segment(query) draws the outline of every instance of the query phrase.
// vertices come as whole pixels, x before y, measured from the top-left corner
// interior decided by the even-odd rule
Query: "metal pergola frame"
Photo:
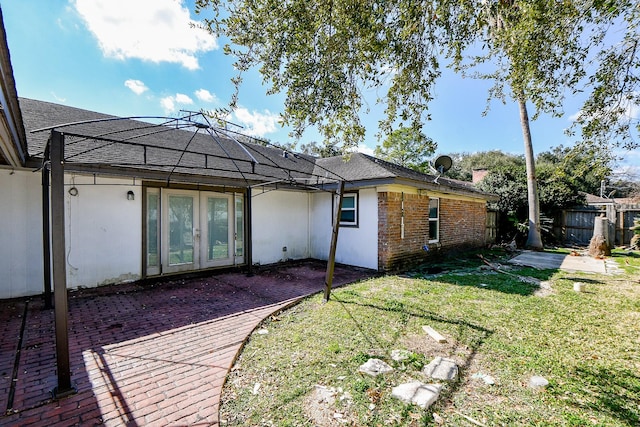
[[[42,177],[43,245],[44,263],[44,292],[45,308],[50,310],[52,287],[54,300],[57,374],[57,385],[52,391],[53,399],[60,399],[78,392],[71,380],[68,322],[68,302],[66,273],[65,210],[64,178],[66,161],[65,152],[65,134],[59,130],[70,126],[117,120],[138,119],[144,117],[127,117],[90,120],[82,122],[68,123],[32,131],[37,132],[50,131],[50,136],[43,152]],[[229,138],[240,146],[249,159],[232,158],[219,141],[219,145],[245,181],[247,225],[246,229],[248,274],[252,274],[251,235],[251,208],[252,188],[263,186],[271,186],[284,181],[286,186],[323,191],[331,191],[335,196],[332,201],[337,204],[334,209],[333,229],[329,257],[325,279],[325,301],[329,300],[332,285],[341,207],[345,180],[333,172],[322,168],[326,172],[330,173],[335,179],[311,175],[312,179],[299,179],[291,177],[291,172],[302,172],[288,169],[288,179],[277,178],[272,181],[252,185],[238,166],[239,162],[250,162],[253,170],[259,162],[244,144],[224,130],[211,125],[204,114],[200,114],[207,123],[194,122],[191,111],[189,117],[184,120],[188,127],[195,128],[195,132],[205,129],[214,140],[221,134]],[[103,142],[107,144],[124,144],[144,147],[145,144],[129,141],[137,136],[118,140],[110,135],[86,135],[70,132],[70,136]],[[165,147],[161,149],[182,151],[182,155],[169,174],[163,173],[168,184],[176,168],[181,167],[180,162],[187,151],[188,146],[182,150]],[[158,126],[157,133],[165,132],[167,123],[175,121],[177,130],[180,119],[161,118],[167,120],[162,124],[149,126]],[[102,165],[98,162],[91,165],[86,169],[106,167],[110,170],[114,165]],[[117,167],[134,165],[114,164]],[[146,132],[143,136],[148,136],[154,132]],[[274,168],[284,169],[274,163]],[[299,181],[312,181],[316,177],[316,183]],[[205,156],[205,162],[207,153],[196,153]],[[145,166],[144,162],[135,166]],[[337,183],[337,191],[332,189]],[[137,168],[133,172],[141,172]],[[77,165],[72,170],[78,170]]]

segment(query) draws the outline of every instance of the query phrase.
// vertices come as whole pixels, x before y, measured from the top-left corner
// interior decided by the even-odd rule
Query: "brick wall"
[[[451,199],[440,198],[440,242],[443,248],[476,247],[485,245],[486,211],[486,203],[482,203]]]
[[[450,249],[466,247],[475,247],[484,245],[486,213],[486,204],[482,202],[474,202],[440,198],[440,245],[428,245],[428,229],[429,225],[428,210],[429,200],[428,196],[393,192],[380,192],[378,196],[378,270],[394,270],[421,263],[436,249]],[[403,201],[404,203],[404,239],[401,232]],[[429,252],[424,249],[425,245],[430,247]]]

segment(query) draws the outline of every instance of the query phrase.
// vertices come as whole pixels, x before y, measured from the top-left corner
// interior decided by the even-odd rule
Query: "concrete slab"
[[[443,358],[439,356],[432,361],[424,367],[422,372],[429,377],[446,381],[452,381],[457,379],[459,370],[457,365],[455,361],[447,358]]]
[[[392,389],[392,397],[398,398],[400,400],[407,403],[411,403],[426,409],[437,400],[442,388],[442,384],[425,384],[417,381],[415,382],[407,383],[397,386]]]
[[[554,253],[530,251],[522,251],[524,252],[508,261],[513,264],[543,269],[558,269],[568,271],[578,271],[605,274],[607,271],[605,260],[593,258],[587,255],[567,255]]]

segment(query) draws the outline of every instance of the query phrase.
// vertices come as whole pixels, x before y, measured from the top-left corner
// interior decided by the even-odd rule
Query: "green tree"
[[[570,189],[570,199],[565,203],[556,203],[560,208],[579,202],[575,197],[580,192],[595,194],[599,194],[602,180],[609,176],[612,171],[610,164],[612,160],[607,156],[601,156],[599,152],[578,150],[560,145],[546,152],[541,153],[537,156],[536,165],[540,172],[540,177],[544,176],[545,182],[549,183],[554,182],[561,186],[565,186]]]
[[[490,204],[491,208],[496,210],[500,213],[499,218],[500,222],[498,228],[500,233],[498,237],[501,240],[513,240],[515,237],[519,245],[524,243],[520,237],[523,228],[521,225],[527,216],[527,197],[526,170],[523,159],[518,163],[510,163],[506,162],[499,166],[492,168],[486,177],[477,185],[479,189],[495,194],[499,196],[499,200]]]
[[[505,153],[499,150],[491,150],[471,154],[469,153],[454,153],[448,154],[453,160],[453,165],[446,175],[449,178],[465,181],[471,181],[473,170],[479,170],[481,169],[495,172],[502,169],[524,168],[525,165],[523,156],[516,155]]]
[[[402,127],[395,130],[386,138],[382,144],[377,146],[374,152],[375,156],[393,163],[419,171],[428,172],[428,159],[435,153],[436,143],[431,139],[418,130],[406,127]]]
[[[269,93],[285,93],[283,124],[292,126],[294,136],[299,137],[308,126],[316,126],[327,142],[342,146],[347,152],[364,140],[365,130],[360,117],[370,111],[363,90],[375,89],[380,95],[379,101],[386,106],[387,119],[381,121],[381,129],[388,135],[398,119],[419,131],[428,118],[427,105],[432,96],[432,87],[439,73],[436,20],[429,18],[435,14],[435,4],[418,4],[406,1],[392,2],[377,0],[370,1],[246,0],[196,0],[196,12],[213,11],[214,16],[203,20],[203,24],[215,34],[226,37],[230,42],[223,49],[235,58],[236,77],[231,81],[239,88],[245,72],[254,67],[259,69]],[[237,105],[237,90],[230,102],[231,109]]]
[[[597,193],[602,179],[610,174],[611,170],[607,161],[591,152],[584,152],[559,146],[538,155],[536,159],[536,168],[538,176],[541,218],[554,219],[562,209],[585,203],[583,193]],[[512,227],[518,225],[522,230],[526,230],[528,204],[526,194],[526,164],[523,156],[510,154],[495,150],[471,154],[465,153],[449,154],[456,160],[452,169],[447,173],[447,177],[470,180],[472,169],[486,169],[489,173],[477,186],[502,198],[491,207],[501,212],[501,218],[509,220],[501,224],[501,237],[510,240],[517,231]]]
[[[224,51],[235,56],[238,74],[232,81],[238,88],[247,69],[257,67],[264,78],[268,93],[286,93],[282,122],[292,127],[295,136],[300,136],[307,126],[316,126],[327,142],[340,143],[346,152],[364,140],[365,130],[359,115],[369,112],[364,91],[380,93],[378,101],[386,106],[386,118],[379,123],[384,134],[399,124],[419,130],[429,118],[428,103],[432,99],[434,83],[440,74],[440,60],[451,61],[455,69],[495,82],[488,96],[505,101],[508,97],[519,104],[527,168],[529,219],[529,247],[541,248],[538,193],[528,108],[534,108],[533,120],[540,114],[561,115],[565,93],[575,93],[582,89],[585,78],[593,93],[581,116],[585,122],[582,132],[587,138],[607,130],[606,117],[620,118],[621,112],[639,101],[638,81],[634,74],[638,67],[638,29],[640,10],[634,0],[435,0],[426,2],[369,0],[364,1],[262,0],[196,0],[196,11],[213,9],[214,17],[203,22],[213,33],[229,38]],[[612,45],[608,36],[617,30],[616,23],[624,24],[624,46]],[[237,91],[231,101],[231,108],[237,103]],[[613,108],[607,103],[612,100],[620,101]],[[597,70],[591,76],[586,72],[595,66]]]
[[[518,104],[523,137],[527,176],[528,211],[529,215],[527,246],[534,249],[543,249],[540,228],[540,212],[538,188],[528,105],[534,108],[533,120],[541,113],[560,115],[565,89],[576,87],[584,73],[583,61],[587,47],[581,44],[580,33],[581,12],[576,3],[551,0],[520,1],[516,0],[487,0],[479,3],[477,13],[468,13],[465,9],[471,2],[462,0],[445,16],[445,27],[454,30],[448,32],[450,51],[456,69],[478,78],[490,80],[494,83],[488,96],[505,101],[509,97]],[[466,58],[465,52],[479,42],[485,44],[481,54]],[[467,37],[458,37],[474,28],[476,32]]]
[[[301,144],[300,149],[302,153],[322,158],[329,157],[337,156],[342,154],[342,149],[334,144],[321,144],[316,141],[312,141],[305,144]]]
[[[585,12],[590,24],[589,32],[591,44],[599,47],[592,56],[591,61],[596,70],[588,76],[587,92],[589,96],[576,120],[576,124],[568,133],[573,134],[579,129],[581,138],[580,144],[584,150],[598,149],[602,147],[622,147],[629,150],[638,148],[640,144],[640,122],[639,118],[640,96],[640,22],[640,4],[635,0],[598,0],[591,3],[592,7]]]

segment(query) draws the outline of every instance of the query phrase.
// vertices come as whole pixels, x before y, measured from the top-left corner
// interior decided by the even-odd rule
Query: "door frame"
[[[221,188],[184,185],[167,187],[150,183],[143,183],[142,214],[142,267],[143,277],[161,276],[167,274],[244,265],[249,256],[250,244],[247,239],[250,235],[250,221],[247,217],[248,213],[247,190],[240,188]],[[168,199],[169,195],[187,195],[193,197],[194,203],[193,211],[192,240],[194,247],[193,262],[169,266],[168,261],[169,236],[168,229]],[[228,199],[227,211],[228,223],[228,257],[212,260],[207,260],[207,231],[206,227],[207,215],[207,198],[212,196]],[[147,240],[155,234],[148,229],[156,225],[156,254],[151,254],[157,261],[156,265],[149,265],[150,257],[149,251],[151,243]],[[149,209],[155,209],[149,205],[149,195],[157,194],[157,219],[154,223],[149,221]],[[238,209],[242,210],[238,218]]]
[[[174,273],[188,271],[194,271],[200,269],[200,214],[199,203],[200,199],[198,191],[177,189],[168,189],[164,191],[161,188],[160,195],[160,214],[161,221],[159,238],[161,243],[160,248],[161,269],[163,273]],[[170,264],[171,251],[170,242],[170,223],[169,200],[172,197],[188,197],[192,199],[191,225],[191,234],[186,231],[183,234],[190,238],[192,258],[191,262],[186,262]]]
[[[200,261],[200,269],[205,268],[234,265],[235,241],[234,237],[235,235],[233,220],[235,214],[234,199],[234,194],[211,192],[200,192],[200,237],[199,241]],[[227,201],[227,256],[224,258],[215,258],[209,259],[207,255],[209,244],[208,238],[210,234],[208,220],[208,198],[223,199]]]

